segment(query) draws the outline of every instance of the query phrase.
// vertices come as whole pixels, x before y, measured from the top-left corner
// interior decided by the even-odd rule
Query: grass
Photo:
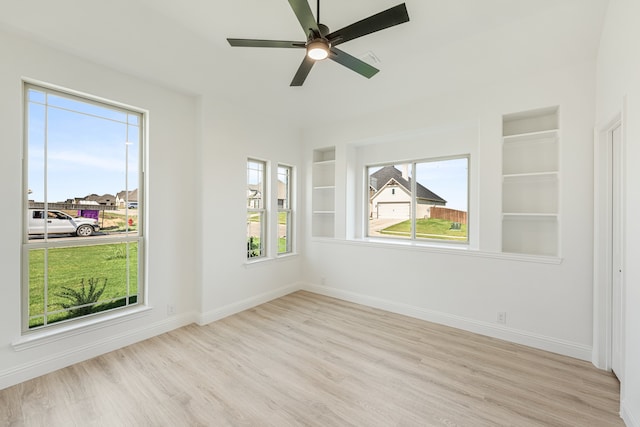
[[[459,230],[455,230],[451,229],[452,221],[437,219],[416,219],[416,237],[421,238],[462,241],[467,239],[467,225],[463,223]],[[411,221],[407,220],[388,227],[380,231],[380,233],[390,235],[401,237],[411,237]]]
[[[138,273],[137,268],[137,243],[129,243],[129,256],[127,260],[127,243],[121,243],[48,249],[48,272],[47,312],[61,312],[50,314],[47,319],[48,323],[69,318],[72,311],[65,310],[63,306],[68,304],[69,299],[64,297],[65,288],[82,291],[82,281],[97,280],[108,283],[98,302],[100,305],[96,306],[94,311],[112,308],[114,300],[137,294]],[[31,249],[29,253],[29,305],[30,327],[41,325],[44,320],[45,292],[45,249]],[[130,288],[127,294],[127,261],[129,261],[129,278]]]
[[[283,225],[287,223],[287,213],[285,212],[278,212],[278,224],[283,224]],[[260,220],[260,214],[253,214],[249,216],[249,221],[252,222],[259,222]]]
[[[286,253],[287,249],[287,241],[286,237],[282,237],[278,238],[278,254]],[[255,250],[259,248],[260,240],[259,238],[255,237],[252,238],[253,245],[251,249]],[[247,243],[247,245],[248,251],[249,249],[250,242],[248,238]]]

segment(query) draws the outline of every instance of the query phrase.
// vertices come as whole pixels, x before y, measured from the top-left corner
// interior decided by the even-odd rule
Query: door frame
[[[620,159],[621,170],[617,172],[621,178],[620,227],[622,253],[621,258],[624,266],[625,235],[624,231],[626,222],[624,193],[626,188],[625,175],[625,154],[626,150],[625,112],[624,103],[622,111],[594,130],[594,260],[593,264],[594,300],[592,363],[598,368],[611,371],[612,367],[612,334],[613,320],[612,299],[613,249],[612,242],[613,172],[612,132],[619,127],[621,132]],[[624,303],[620,308],[620,365],[618,375],[622,383],[625,369],[624,351],[625,323]],[[624,301],[626,286],[623,266],[621,281],[621,294]]]

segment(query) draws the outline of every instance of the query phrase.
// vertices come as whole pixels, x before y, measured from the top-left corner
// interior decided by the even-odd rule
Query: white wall
[[[475,90],[455,92],[370,116],[305,133],[307,155],[316,147],[336,145],[337,160],[336,240],[306,239],[306,286],[312,290],[578,357],[590,361],[592,340],[592,155],[595,89],[595,63],[591,61],[558,69],[550,65],[542,72],[510,79],[487,88],[479,81]],[[396,161],[466,153],[471,155],[470,211],[471,249],[426,249],[345,239],[358,235],[358,225],[353,226],[352,212],[363,213],[357,206],[363,198],[352,189],[364,161],[381,161],[381,156]],[[560,105],[561,149],[561,261],[545,263],[499,254],[501,245],[501,118],[503,114]],[[497,312],[507,312],[507,326],[496,324]]]
[[[12,35],[0,33],[0,141],[2,152],[0,159],[0,188],[5,220],[0,222],[0,258],[2,277],[0,296],[0,388],[177,327],[193,319],[196,272],[195,227],[196,213],[187,206],[199,196],[196,192],[196,124],[197,100],[111,70]],[[153,309],[132,319],[87,332],[71,334],[17,352],[12,344],[20,338],[20,300],[21,206],[22,94],[21,77],[42,81],[149,110],[150,130],[147,177],[148,213],[148,300]],[[166,308],[169,303],[176,305],[177,315],[168,316]],[[177,199],[185,203],[183,207],[167,206],[166,202]]]
[[[609,6],[601,40],[597,66],[597,126],[602,126],[617,114],[623,113],[624,189],[625,209],[624,234],[626,238],[624,245],[624,288],[625,336],[623,340],[624,356],[624,365],[621,386],[621,413],[628,426],[640,426],[640,309],[640,266],[637,261],[640,257],[640,224],[637,220],[640,215],[640,194],[636,189],[636,185],[640,180],[640,171],[637,166],[637,159],[640,159],[640,43],[640,28],[637,23],[637,19],[640,14],[640,3],[636,0],[611,0]]]
[[[0,158],[1,194],[8,220],[1,223],[0,259],[2,263],[3,285],[0,302],[0,389],[7,386],[192,322],[206,323],[298,289],[301,275],[301,256],[297,254],[278,258],[272,245],[271,260],[247,264],[244,239],[246,223],[245,198],[246,160],[249,156],[269,161],[272,189],[277,185],[277,163],[293,166],[295,175],[301,172],[300,133],[288,123],[273,121],[274,112],[254,112],[250,100],[227,100],[208,94],[197,97],[185,95],[120,73],[8,33],[0,33],[0,105],[2,154]],[[39,341],[39,345],[24,344],[19,351],[12,344],[20,340],[20,260],[21,234],[19,225],[21,216],[21,102],[23,76],[149,110],[149,130],[147,182],[148,212],[147,279],[150,310],[131,319],[92,330]],[[167,304],[175,305],[176,315],[167,315]],[[294,220],[303,228],[304,219],[295,212]],[[301,200],[301,186],[295,185],[295,197]],[[179,206],[167,206],[166,201],[180,201]],[[275,209],[277,194],[272,191],[272,204]],[[274,228],[270,241],[277,241]]]
[[[275,254],[276,234],[269,235],[268,260],[248,263],[246,257],[246,241],[238,236],[246,236],[246,163],[248,157],[267,161],[270,174],[271,211],[267,215],[273,226],[276,219],[277,186],[276,169],[279,162],[294,167],[294,176],[300,176],[302,146],[300,135],[294,124],[279,123],[272,118],[271,113],[251,114],[251,99],[224,100],[208,94],[202,97],[202,143],[198,156],[200,160],[202,216],[199,228],[202,263],[202,291],[199,310],[201,314],[199,323],[207,323],[229,314],[288,293],[298,288],[301,275],[301,256],[295,255],[278,258]],[[294,211],[294,219],[303,230],[302,217]],[[301,206],[303,194],[297,190],[295,197]],[[299,239],[293,246],[298,246]]]

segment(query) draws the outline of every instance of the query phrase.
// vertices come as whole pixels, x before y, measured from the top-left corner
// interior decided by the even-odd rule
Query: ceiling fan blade
[[[302,86],[312,68],[316,61],[312,59],[305,55],[304,59],[297,71],[290,85],[291,86]]]
[[[318,34],[320,33],[318,25],[307,0],[289,0],[289,3],[299,21],[304,32],[307,37],[309,37],[310,33]]]
[[[231,46],[244,47],[260,47],[283,48],[305,48],[305,42],[290,41],[270,40],[248,39],[242,39],[226,38]]]
[[[349,54],[336,48],[332,47],[329,56],[329,58],[338,63],[354,71],[367,78],[370,78],[380,71],[376,68],[357,58],[356,58]]]
[[[341,29],[333,32],[327,35],[327,39],[331,42],[332,46],[338,45],[347,41],[403,23],[408,22],[409,18],[405,3],[401,4],[369,17]]]

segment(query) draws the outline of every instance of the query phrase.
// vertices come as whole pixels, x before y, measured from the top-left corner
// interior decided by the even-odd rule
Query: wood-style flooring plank
[[[0,391],[0,426],[349,426],[520,426],[624,426],[618,415],[620,386],[614,376],[582,361],[355,304],[301,291],[204,326],[191,325]]]

